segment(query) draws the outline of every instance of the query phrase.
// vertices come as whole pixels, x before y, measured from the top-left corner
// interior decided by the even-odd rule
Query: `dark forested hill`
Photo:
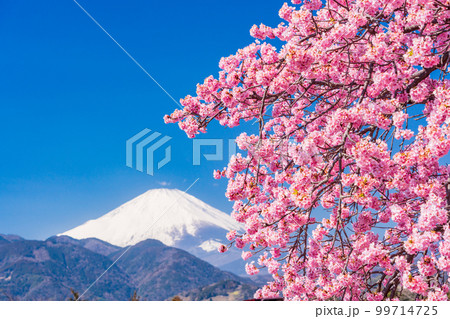
[[[27,240],[15,241],[0,245],[0,299],[29,300],[66,300],[70,295],[70,288],[82,292],[106,269],[111,265],[111,261],[106,257],[91,251],[81,246],[59,241],[54,238],[44,241],[37,241]],[[130,284],[131,280],[118,266],[113,266],[97,284],[86,294],[87,298],[94,300],[126,299],[132,294],[134,287]]]
[[[209,285],[224,280],[233,280],[241,282],[249,282],[249,279],[244,279],[235,275],[221,270],[181,249],[169,247],[156,240],[149,239],[132,246],[116,264],[127,273],[133,279],[139,295],[148,300],[163,300],[182,292]],[[119,251],[110,256],[113,260],[121,255],[123,251]]]

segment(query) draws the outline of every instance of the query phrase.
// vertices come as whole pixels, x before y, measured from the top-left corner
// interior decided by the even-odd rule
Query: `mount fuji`
[[[182,249],[222,269],[241,275],[245,274],[244,266],[245,262],[241,259],[239,250],[231,249],[225,253],[220,254],[217,249],[220,244],[227,242],[225,236],[228,231],[235,230],[239,233],[244,231],[243,226],[235,221],[227,214],[182,191],[175,189],[154,189],[148,191],[95,220],[89,220],[84,224],[58,235],[65,235],[76,239],[97,238],[114,245],[122,247],[131,246],[148,239],[157,239],[166,245]]]

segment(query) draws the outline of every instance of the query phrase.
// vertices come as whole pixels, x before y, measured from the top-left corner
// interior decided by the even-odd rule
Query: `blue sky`
[[[0,37],[3,41],[0,56],[0,132],[2,140],[0,151],[0,233],[14,233],[31,239],[42,239],[78,225],[89,219],[96,218],[149,189],[163,186],[185,190],[195,179],[200,178],[189,193],[229,213],[231,205],[224,196],[226,183],[212,179],[212,171],[225,165],[226,161],[202,162],[202,166],[192,166],[192,141],[174,125],[164,125],[163,116],[176,108],[176,104],[71,0],[49,0],[44,2],[11,0],[0,0]],[[214,1],[78,0],[80,4],[177,100],[195,92],[195,85],[211,74],[217,75],[219,58],[232,54],[252,41],[248,31],[253,24],[277,25],[281,21],[277,13],[284,1],[273,0],[263,1],[245,0]],[[145,127],[171,137],[172,161],[150,176],[125,166],[125,141]],[[237,132],[214,127],[204,138],[233,138]]]

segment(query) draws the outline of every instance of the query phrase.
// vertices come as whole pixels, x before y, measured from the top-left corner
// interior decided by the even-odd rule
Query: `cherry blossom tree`
[[[249,30],[255,41],[235,54],[220,60],[218,78],[211,76],[197,86],[196,96],[188,96],[180,101],[183,108],[164,118],[167,123],[177,123],[191,137],[206,130],[208,125],[216,121],[227,128],[242,125],[247,128],[236,140],[242,153],[232,157],[227,167],[214,173],[215,178],[228,178],[227,197],[234,202],[232,217],[245,225],[245,233],[230,232],[227,237],[230,242],[222,251],[233,245],[243,250],[242,257],[249,260],[246,269],[249,274],[257,274],[264,266],[274,279],[256,293],[259,298],[282,296],[291,300],[396,300],[407,290],[419,299],[447,300],[450,253],[449,209],[450,205],[449,169],[445,163],[450,146],[450,97],[448,73],[450,42],[450,0],[304,0],[293,0],[291,5],[284,3],[278,14],[284,21],[276,27],[254,26]]]

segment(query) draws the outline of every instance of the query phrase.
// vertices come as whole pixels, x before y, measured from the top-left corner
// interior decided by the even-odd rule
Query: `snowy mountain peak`
[[[228,215],[196,198],[177,189],[152,189],[118,207],[100,218],[92,220],[62,234],[78,239],[94,237],[121,247],[132,245],[147,239],[156,239],[168,245],[190,250],[194,249],[211,250],[211,244],[204,247],[198,244],[213,240],[212,242],[225,241],[224,236],[226,232],[233,229],[242,231],[242,226],[236,222]]]

